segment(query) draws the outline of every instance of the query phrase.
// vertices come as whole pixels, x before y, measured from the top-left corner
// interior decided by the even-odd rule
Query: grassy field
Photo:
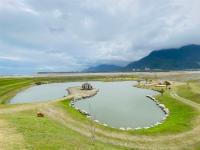
[[[134,75],[128,76],[122,76],[122,75],[117,77],[97,76],[85,76],[81,77],[77,76],[73,77],[46,77],[28,78],[0,78],[0,104],[5,104],[8,100],[19,92],[19,91],[31,86],[35,85],[35,83],[40,82],[46,83],[61,82],[79,81],[96,80],[102,80],[107,81],[118,80],[116,81],[125,80],[130,80],[137,79],[137,76],[132,76]]]
[[[198,79],[197,81],[193,81],[189,82],[189,81],[184,85],[182,85],[178,87],[177,88],[177,93],[181,96],[185,98],[190,99],[195,102],[200,104],[200,82]]]
[[[94,143],[91,139],[80,134],[47,117],[43,118],[36,118],[36,110],[32,110],[27,111],[23,111],[18,113],[11,113],[0,115],[0,120],[7,121],[11,126],[11,128],[16,128],[16,132],[23,135],[24,139],[23,148],[28,149],[39,149],[37,150],[44,149],[92,149],[122,149],[122,148],[114,146],[110,144],[107,144],[96,141]],[[34,85],[37,82],[62,82],[75,81],[98,80],[104,80],[109,78],[105,77],[92,76],[93,77],[65,77],[45,78],[47,77],[39,78],[0,78],[0,102],[2,105],[0,105],[0,109],[13,109],[19,105],[3,105],[4,104],[19,91]],[[13,149],[17,149],[18,146],[11,145]],[[121,80],[122,77],[118,77],[117,80]],[[114,80],[112,78],[108,80]],[[130,77],[129,79],[135,77]],[[22,147],[18,147],[20,149]],[[1,148],[1,143],[0,146]]]
[[[161,91],[161,89],[165,89],[163,90],[165,91],[163,95],[158,95],[155,97],[160,103],[165,105],[170,111],[170,113],[169,117],[165,120],[163,124],[156,127],[155,127],[145,130],[134,131],[133,133],[146,134],[144,135],[161,134],[166,134],[173,133],[173,134],[184,131],[189,130],[192,128],[192,121],[194,117],[198,115],[198,112],[190,106],[179,101],[178,101],[170,95],[170,91],[171,93],[173,90],[172,88],[171,90],[164,88],[166,87],[148,87],[141,85],[138,87],[142,88],[153,89],[151,90]]]
[[[170,112],[170,116],[165,120],[163,124],[152,128],[146,129],[137,130],[133,131],[129,131],[128,130],[129,134],[136,135],[134,134],[147,135],[160,135],[172,133],[173,134],[180,132],[182,132],[188,130],[192,128],[192,122],[193,118],[197,115],[197,112],[191,107],[187,105],[177,101],[168,94],[170,93],[166,93],[162,96],[157,96],[157,99],[168,108],[169,108]],[[89,119],[82,115],[78,112],[69,106],[69,101],[61,101],[59,106],[66,110],[69,114],[70,113],[73,118],[82,122],[89,125],[90,123]],[[101,128],[109,132],[110,131],[111,131],[122,132],[116,129],[106,127],[106,128],[100,125],[96,124],[97,128]]]
[[[139,149],[159,149],[160,146],[164,145],[170,149],[174,147],[178,147],[176,149],[184,149],[183,139],[177,139],[175,138],[178,133],[187,136],[183,133],[192,131],[191,134],[198,134],[192,130],[196,127],[198,121],[197,116],[199,116],[199,112],[192,107],[176,99],[170,95],[170,91],[165,92],[163,96],[157,96],[157,99],[167,107],[170,111],[170,115],[163,124],[149,129],[134,131],[122,131],[101,126],[93,123],[96,129],[95,134],[95,140],[92,141],[90,127],[91,129],[91,121],[69,106],[69,101],[65,100],[51,103],[33,104],[23,105],[25,104],[11,105],[4,105],[8,100],[18,92],[23,89],[33,85],[37,82],[57,82],[74,81],[97,80],[104,80],[109,81],[126,79],[125,80],[135,79],[138,78],[134,76],[128,77],[101,77],[96,76],[92,77],[70,77],[48,78],[4,78],[0,79],[0,101],[3,105],[0,105],[0,123],[5,121],[6,125],[2,128],[4,132],[0,133],[0,139],[5,136],[9,135],[10,139],[19,139],[16,137],[21,137],[22,141],[17,144],[14,142],[7,144],[8,148],[1,144],[8,141],[4,137],[0,143],[0,148],[2,145],[2,149],[46,149],[82,149],[80,150],[97,149],[126,149],[125,147],[132,149],[134,148]],[[188,87],[184,85],[178,87],[178,94],[195,102],[198,102],[198,90],[193,90],[199,87],[199,82],[190,82],[188,86],[190,86],[190,90],[183,89]],[[191,149],[197,149],[200,144],[200,140],[196,139],[191,145]],[[47,115],[43,118],[35,117],[38,110],[42,110]],[[191,141],[194,138],[190,138]]]
[[[160,101],[159,102],[163,104],[170,110],[170,114],[168,118],[165,120],[163,124],[156,127],[151,128],[147,130],[141,130],[137,131],[137,132],[149,135],[156,134],[166,134],[173,133],[173,134],[189,130],[192,128],[192,121],[194,117],[198,114],[193,108],[176,100],[170,96],[169,92],[165,92],[163,96],[157,96],[156,99]]]
[[[25,111],[13,114],[4,115],[1,119],[4,119],[8,121],[16,128],[19,133],[23,135],[25,141],[23,146],[25,149],[38,150],[47,150],[52,149],[50,150],[65,149],[73,149],[82,150],[80,149],[89,150],[87,149],[96,150],[100,150],[111,149],[109,150],[118,149],[122,149],[122,148],[103,143],[97,141],[93,142],[92,139],[86,137],[70,129],[55,121],[50,118],[47,117],[41,118],[36,117],[36,111],[32,110],[30,111]]]

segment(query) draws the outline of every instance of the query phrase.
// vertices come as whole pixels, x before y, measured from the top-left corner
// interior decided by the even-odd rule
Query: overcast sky
[[[99,64],[110,64],[125,65],[129,62],[136,60],[146,55],[150,52],[155,49],[178,47],[188,44],[200,44],[200,0],[0,0],[0,74],[4,73],[33,73],[39,71],[75,71]]]

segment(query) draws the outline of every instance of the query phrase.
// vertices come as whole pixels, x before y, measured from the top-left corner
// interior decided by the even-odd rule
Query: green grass
[[[21,90],[25,88],[31,86],[29,85],[33,84],[33,81],[29,79],[9,79],[11,80],[5,79],[0,79],[0,104],[5,104],[10,99],[14,96]]]
[[[177,87],[170,90],[169,90],[164,87],[152,87],[154,86],[148,87],[144,86],[140,86],[140,88],[145,88],[158,91],[161,91],[161,89],[164,89],[165,91],[163,95],[164,96],[160,95],[156,96],[156,98],[159,102],[163,104],[170,110],[170,114],[164,122],[163,124],[149,129],[135,131],[132,133],[149,135],[156,134],[162,134],[177,133],[182,132],[188,130],[192,128],[192,122],[195,117],[195,116],[199,115],[197,111],[193,108],[173,98],[170,94],[171,90],[177,89]],[[193,93],[191,93],[191,99],[194,100],[195,94]],[[186,88],[185,84],[181,87]],[[187,94],[184,90],[185,93],[184,94],[188,96],[188,92]],[[183,96],[183,97],[185,96],[181,95],[179,96]]]
[[[36,112],[34,111],[24,111],[26,112],[8,114],[0,117],[8,121],[15,127],[19,133],[22,133],[25,139],[25,144],[28,149],[66,149],[104,149],[121,149],[120,147],[116,147],[111,145],[98,142],[93,143],[90,138],[85,137],[76,132],[75,132],[59,123],[47,117],[42,118],[38,118],[35,116]],[[170,96],[169,91],[166,91],[163,96],[157,96],[157,99],[163,104],[170,110],[170,115],[165,122],[161,125],[148,129],[144,130],[130,131],[125,133],[136,135],[154,135],[173,134],[182,132],[188,130],[192,128],[192,121],[197,114],[196,110],[187,105],[180,102],[176,100]],[[58,82],[77,81],[96,80],[111,81],[115,79],[115,76],[110,79],[107,77],[100,77],[96,76],[94,77],[63,77],[45,78],[47,77],[39,78],[0,78],[0,103],[5,103],[13,96],[18,92],[23,89],[28,87],[39,81],[46,82]],[[55,105],[65,110],[69,114],[76,120],[90,125],[90,121],[84,116],[69,106],[69,101],[60,101]],[[197,101],[199,96],[192,90],[192,88],[188,90],[188,87],[183,86],[178,91],[181,96],[188,98],[192,100]],[[109,132],[110,131],[121,132],[123,131],[102,126],[96,124],[97,127]],[[15,107],[15,105],[0,105],[0,109],[8,107]],[[122,80],[123,77],[119,77],[115,80]]]
[[[122,148],[95,141],[96,142],[92,142],[90,138],[85,137],[76,132],[75,132],[59,123],[47,117],[41,118],[36,117],[36,111],[30,110],[31,111],[26,111],[18,113],[0,116],[0,118],[4,119],[8,121],[16,128],[18,132],[22,134],[25,140],[24,146],[28,149],[38,150],[42,149],[44,150],[53,149],[70,149],[75,150],[79,149],[88,150],[104,150],[124,149]],[[158,97],[161,102],[165,104],[168,108],[171,108],[171,115],[163,125],[153,128],[146,130],[142,130],[135,132],[129,132],[129,134],[141,134],[150,135],[164,133],[175,133],[183,131],[188,129],[192,127],[190,123],[193,116],[194,118],[195,112],[190,107],[186,107],[183,103],[176,103],[177,101],[173,99],[166,93],[163,97]],[[85,116],[82,115],[78,112],[69,106],[69,101],[61,101],[55,104],[66,110],[66,112],[71,114],[75,119],[86,123],[90,123]],[[5,105],[1,107],[11,107]],[[105,129],[109,131],[111,129],[107,128]],[[15,108],[15,105],[11,106]],[[188,111],[190,113],[184,113]],[[168,103],[165,102],[168,101]]]
[[[129,75],[123,75],[119,76],[83,76],[79,77],[81,76],[59,77],[44,77],[26,78],[0,78],[0,104],[4,104],[6,103],[21,90],[22,90],[33,85],[37,82],[45,82],[52,83],[65,82],[82,81],[86,81],[91,80],[89,81],[98,80],[102,81],[113,80],[119,80],[117,81],[126,80],[133,80],[137,78],[137,76]]]
[[[55,150],[61,149],[78,150],[115,150],[121,150],[122,148],[99,142],[95,141],[93,143],[91,139],[81,135],[80,134],[69,129],[62,125],[47,117],[41,118],[36,117],[36,112],[34,111],[24,111],[24,112],[12,114],[10,115],[5,115],[1,118],[5,119],[11,123],[16,128],[18,132],[22,134],[25,140],[24,144],[27,149],[34,150],[50,150],[48,149]]]
[[[69,106],[70,100],[61,100],[63,101],[59,101],[59,102],[55,104],[56,106],[61,108],[67,112],[69,114],[75,119],[82,122],[89,123],[90,123],[89,119],[86,118],[86,116],[82,114],[73,108]]]
[[[190,100],[194,101],[195,102],[200,104],[200,94],[194,91],[196,90],[199,90],[200,93],[200,91],[200,84],[199,84],[200,82],[198,81],[195,82],[190,82],[186,85],[182,85],[178,87],[177,88],[177,93],[178,95]],[[194,87],[196,89],[194,90]]]
[[[157,96],[156,99],[160,101],[159,102],[163,104],[170,110],[170,114],[168,118],[165,120],[163,124],[146,130],[137,131],[136,133],[151,135],[154,134],[160,134],[177,133],[182,132],[186,130],[188,130],[192,128],[192,121],[195,116],[198,115],[197,111],[195,110],[191,107],[178,101],[170,96],[168,91],[162,96]]]
[[[191,107],[176,100],[169,95],[169,92],[167,92],[162,96],[157,96],[157,99],[168,108],[169,108],[170,112],[170,113],[169,117],[165,120],[163,124],[149,129],[145,129],[134,131],[129,131],[130,134],[134,134],[151,135],[163,134],[176,133],[182,132],[186,130],[188,130],[192,128],[192,121],[195,116],[198,115],[195,109],[191,108]],[[69,105],[69,101],[67,101],[65,100],[58,103],[59,106],[66,110],[66,112],[70,113],[71,116],[75,119],[85,123],[88,124],[90,123],[89,119],[88,119],[77,111],[71,107]],[[101,126],[97,124],[96,126],[105,130],[110,131],[122,132],[122,131],[115,129]]]

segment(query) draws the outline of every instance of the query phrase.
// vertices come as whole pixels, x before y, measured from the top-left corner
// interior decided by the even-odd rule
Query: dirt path
[[[95,135],[95,139],[103,142],[126,147],[139,149],[146,150],[178,150],[189,149],[193,150],[195,145],[200,145],[200,114],[194,121],[194,126],[192,130],[177,134],[162,135],[154,136],[134,135],[126,134],[125,132],[107,131],[103,129],[96,128]],[[91,126],[72,118],[71,115],[61,108],[55,106],[54,102],[50,102],[46,103],[32,104],[24,105],[20,105],[15,107],[5,108],[0,108],[0,115],[8,113],[14,113],[20,111],[35,109],[42,111],[46,115],[51,118],[69,128],[87,137],[91,137]],[[20,149],[23,149],[23,137],[13,128],[8,125],[7,122],[0,120],[2,122],[0,128],[0,145],[1,149],[8,149],[14,145],[22,146]],[[178,100],[195,108],[200,112],[200,104],[191,101],[178,96],[175,92],[171,92],[171,96]],[[3,144],[8,142],[8,145]]]
[[[177,100],[178,100],[186,104],[191,106],[191,107],[195,108],[200,111],[200,104],[197,103],[182,97],[178,96],[177,93],[175,93],[174,91],[170,93],[172,97],[173,97]]]
[[[44,104],[27,104],[25,105],[21,104],[23,105],[9,106],[11,107],[0,108],[0,150],[26,150],[25,143],[23,136],[20,132],[16,131],[18,130],[10,124],[4,118],[4,114],[11,114],[22,111],[30,110],[35,109],[39,109],[44,107]]]
[[[25,148],[23,144],[24,142],[23,136],[19,133],[16,131],[17,130],[5,121],[6,120],[0,119],[0,149],[3,150],[25,150]]]
[[[193,92],[196,93],[200,94],[200,84],[199,83],[195,84],[196,83],[191,83],[190,85],[191,87]]]
[[[96,128],[96,139],[101,141],[103,142],[110,143],[116,145],[139,149],[154,150],[158,149],[161,150],[166,150],[164,149],[171,150],[194,149],[194,146],[200,143],[200,116],[198,116],[194,121],[194,127],[192,130],[177,134],[164,135],[154,136],[132,135],[124,133],[113,132],[109,131],[109,132],[99,128]],[[43,110],[48,116],[70,128],[86,136],[90,137],[91,135],[91,127],[79,121],[75,120],[68,114],[61,109],[58,108],[52,105],[47,105],[49,106],[43,109]],[[178,100],[191,106],[195,108],[200,112],[200,105],[196,103],[178,96],[176,93],[172,92],[171,95]]]

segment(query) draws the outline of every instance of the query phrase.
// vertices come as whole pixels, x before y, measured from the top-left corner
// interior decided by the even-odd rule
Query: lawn
[[[74,131],[61,123],[50,117],[39,118],[35,116],[37,112],[35,109],[29,109],[29,110],[17,112],[16,113],[0,114],[0,119],[4,120],[8,122],[15,128],[17,132],[23,135],[25,143],[23,143],[26,149],[66,149],[98,149],[125,149],[118,146],[117,147],[110,144],[103,143],[98,141],[93,142],[90,138],[84,136],[79,133]],[[188,131],[193,128],[192,120],[199,114],[196,110],[189,106],[171,97],[170,91],[166,91],[163,96],[159,95],[155,97],[170,110],[170,114],[163,124],[149,129],[145,129],[134,131],[122,131],[118,130],[96,124],[96,127],[106,133],[110,133],[125,134],[129,136],[135,135],[138,136],[142,135],[149,136],[169,135],[170,134],[174,135],[181,132]],[[44,82],[62,82],[73,81],[100,80],[104,80],[104,77],[82,77],[84,78],[76,77],[64,77],[60,78],[6,78],[0,79],[0,102],[5,103],[13,96],[18,92],[23,89],[33,85],[37,82],[41,81]],[[78,122],[86,125],[90,125],[91,121],[69,106],[69,101],[63,100],[64,101],[55,102],[54,105],[55,107],[60,109],[67,114],[72,118]],[[192,100],[196,101],[199,97],[193,95],[198,94],[191,90],[184,90],[185,86],[178,88],[184,95],[180,96],[187,96]],[[8,108],[12,109],[21,105],[4,105],[0,105],[0,110]],[[106,139],[113,140],[109,137],[103,137],[100,132],[96,135]],[[120,141],[119,137],[112,138],[116,142]],[[113,80],[115,78],[110,79],[106,76],[106,81]],[[118,80],[122,80],[122,77],[116,79]]]
[[[170,112],[170,113],[169,117],[165,120],[163,124],[152,128],[132,131],[129,131],[130,134],[134,134],[150,135],[167,134],[171,133],[173,134],[185,131],[186,130],[188,130],[192,128],[192,121],[195,116],[199,114],[191,107],[176,100],[169,95],[169,92],[167,92],[162,96],[157,96],[157,100],[158,100],[168,108],[169,108]],[[88,119],[84,116],[69,106],[69,101],[67,101],[65,100],[58,103],[57,105],[61,107],[67,111],[67,113],[70,113],[73,118],[80,121],[85,123],[88,124],[90,123],[89,119]],[[106,127],[96,124],[96,126],[109,132],[110,131],[123,132],[121,130]]]
[[[200,104],[200,81],[198,80],[196,81],[188,82],[187,84],[179,86],[178,88],[177,86],[177,94],[185,98],[193,101]]]
[[[50,150],[48,149],[54,150],[63,149],[90,150],[113,150],[113,149],[117,150],[121,150],[122,148],[99,142],[95,141],[94,143],[91,139],[81,135],[78,133],[47,117],[41,118],[36,117],[36,111],[32,110],[30,111],[25,111],[13,114],[12,115],[8,114],[8,115],[1,116],[1,119],[5,119],[11,123],[16,129],[17,127],[17,132],[21,133],[23,136],[25,141],[24,145],[26,149],[35,150]]]
[[[119,80],[117,81],[126,80],[133,80],[137,78],[137,76],[130,75],[128,76],[123,75],[119,76],[110,77],[106,76],[86,76],[78,77],[80,76],[60,77],[48,77],[22,78],[0,78],[0,104],[4,104],[8,102],[12,97],[16,95],[19,91],[31,86],[35,85],[35,83],[40,82],[48,83],[59,82],[65,82],[82,81],[86,81],[91,80],[89,81],[96,80],[104,81],[111,80]]]

